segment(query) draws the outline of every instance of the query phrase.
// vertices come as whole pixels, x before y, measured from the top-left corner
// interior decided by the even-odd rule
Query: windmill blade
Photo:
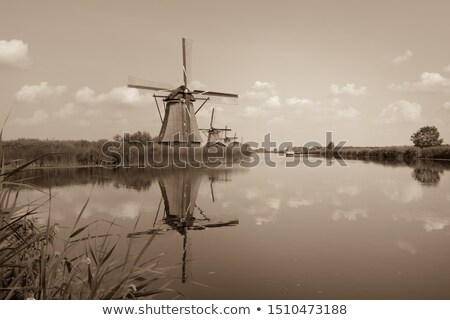
[[[170,92],[174,86],[169,84],[147,80],[135,77],[129,76],[127,86],[130,88],[142,89],[146,90],[157,91],[168,91]]]
[[[201,95],[205,95],[211,97],[216,97],[233,98],[238,98],[238,95],[236,94],[219,92],[204,90],[195,90],[191,93]]]
[[[192,93],[194,94],[194,98],[199,100],[203,100],[207,97],[209,102],[224,104],[234,105],[238,104],[238,95],[234,94],[209,91],[199,90],[194,90]]]
[[[212,129],[213,121],[214,113],[214,109],[213,107],[211,117],[210,126]]]
[[[192,63],[191,59],[192,55],[192,40],[190,39],[182,38],[182,42],[183,62],[183,73],[184,85],[187,87],[190,82],[191,84],[192,78]]]
[[[211,102],[217,104],[238,105],[238,99],[236,98],[217,97],[208,97],[208,102]],[[205,100],[206,94],[205,96],[199,95],[194,95],[194,99],[199,100]]]

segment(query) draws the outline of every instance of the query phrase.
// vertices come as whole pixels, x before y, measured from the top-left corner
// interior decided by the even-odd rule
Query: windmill
[[[239,142],[237,142],[238,138],[236,134],[236,132],[235,132],[233,137],[228,137],[225,131],[225,136],[224,140],[225,144],[229,145],[230,143],[233,146],[239,145]],[[224,127],[227,128],[227,126]]]
[[[209,99],[216,99],[216,102],[227,103],[234,101],[238,98],[238,94],[199,90],[189,91],[188,86],[191,81],[191,55],[192,41],[187,39],[183,38],[182,43],[183,67],[183,84],[175,89],[169,85],[165,84],[147,81],[129,76],[128,83],[128,87],[132,88],[155,91],[154,97],[162,124],[160,132],[157,141],[162,144],[173,145],[181,144],[190,146],[200,145],[202,139],[198,127],[197,121],[195,116]],[[195,111],[194,104],[196,100],[204,101]],[[158,103],[158,98],[162,98],[163,104],[163,115]]]
[[[215,146],[219,145],[222,146],[226,146],[225,139],[221,139],[221,133],[225,131],[225,136],[226,138],[226,133],[227,131],[231,131],[231,129],[225,128],[217,128],[213,127],[214,113],[214,109],[213,107],[212,111],[210,123],[210,128],[208,129],[200,129],[201,131],[205,133],[205,135],[207,134],[208,141],[207,142],[207,146]]]

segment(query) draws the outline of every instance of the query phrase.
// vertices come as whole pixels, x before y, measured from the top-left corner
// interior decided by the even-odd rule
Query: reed
[[[40,156],[13,169],[6,169],[14,160],[5,163],[4,146],[2,138],[3,128],[0,132],[0,278],[0,299],[130,299],[147,298],[167,291],[178,297],[181,294],[167,287],[171,281],[167,273],[172,267],[159,267],[159,256],[147,258],[145,254],[157,235],[150,235],[146,241],[140,245],[127,238],[123,239],[111,231],[116,222],[110,221],[106,232],[101,234],[97,233],[91,234],[93,224],[80,225],[84,213],[89,202],[89,197],[79,213],[67,236],[62,239],[58,226],[51,222],[51,203],[54,196],[51,189],[43,190],[21,177],[20,173],[47,155]],[[20,193],[26,190],[32,190],[43,194],[36,200],[21,204]],[[119,254],[118,247],[124,244],[127,252],[125,257]],[[48,216],[44,223],[38,218],[44,209]],[[156,287],[155,283],[163,283]]]

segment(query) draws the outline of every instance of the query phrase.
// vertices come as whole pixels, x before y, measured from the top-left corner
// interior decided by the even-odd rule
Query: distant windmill
[[[221,133],[225,131],[225,136],[226,138],[226,133],[227,131],[231,131],[231,129],[225,128],[217,128],[213,127],[214,113],[214,107],[212,110],[210,125],[210,129],[199,129],[204,132],[207,133],[207,137],[208,139],[207,144],[208,146],[217,145],[226,146],[225,139],[221,139]]]
[[[191,55],[192,41],[184,38],[182,40],[183,66],[183,76],[184,84],[175,89],[169,85],[142,80],[137,78],[129,77],[128,83],[128,87],[132,88],[156,91],[160,93],[167,92],[163,95],[154,95],[162,125],[157,141],[163,144],[199,145],[202,141],[195,115],[204,105],[209,99],[223,99],[215,102],[227,103],[234,101],[238,98],[237,94],[198,90],[190,91],[187,86],[191,81]],[[160,109],[157,98],[162,98],[163,103],[164,119]],[[197,110],[194,110],[194,102],[197,100],[203,100],[203,102]]]
[[[236,134],[236,132],[235,132],[233,137],[228,137],[225,131],[225,136],[224,140],[226,145],[232,144],[234,146],[239,145],[239,142],[237,142],[238,138]],[[224,127],[227,128],[227,126]]]

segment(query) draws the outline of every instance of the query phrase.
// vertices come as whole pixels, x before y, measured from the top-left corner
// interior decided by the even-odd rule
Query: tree
[[[424,147],[437,146],[442,144],[443,143],[443,139],[439,138],[440,134],[435,126],[426,126],[421,128],[411,136],[411,140],[414,144],[414,146],[419,147]]]

